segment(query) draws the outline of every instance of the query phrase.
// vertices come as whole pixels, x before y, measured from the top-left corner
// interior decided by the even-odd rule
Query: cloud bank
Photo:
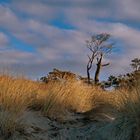
[[[73,0],[69,1],[63,0],[49,0],[47,1],[43,0],[37,1],[39,0],[13,0],[8,2],[0,2],[0,54],[1,52],[0,59],[1,68],[8,67],[17,73],[21,72],[31,78],[36,78],[42,76],[55,67],[61,69],[70,70],[83,75],[86,75],[86,69],[87,57],[88,49],[87,51],[85,40],[89,39],[91,35],[106,32],[112,34],[112,39],[115,43],[115,47],[117,51],[115,51],[110,55],[106,58],[106,61],[111,61],[111,65],[107,68],[102,71],[102,80],[111,74],[117,74],[122,73],[130,71],[129,62],[135,57],[139,57],[140,51],[140,25],[139,27],[140,20],[140,16],[139,11],[140,4],[139,0],[92,0]]]

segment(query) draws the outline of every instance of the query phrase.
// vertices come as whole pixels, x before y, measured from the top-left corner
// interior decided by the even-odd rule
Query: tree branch
[[[102,67],[110,65],[110,63],[105,63],[107,64],[102,64]]]

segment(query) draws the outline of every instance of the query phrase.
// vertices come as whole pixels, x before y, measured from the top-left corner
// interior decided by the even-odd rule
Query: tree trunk
[[[99,82],[99,76],[101,68],[102,67],[101,64],[97,64],[97,68],[95,73],[95,77],[94,81],[95,79],[95,84],[98,84]]]
[[[99,60],[97,62],[97,66],[95,74],[95,79],[94,77],[95,84],[98,84],[99,82],[99,76],[102,66],[102,57],[103,57],[101,53],[101,56]]]

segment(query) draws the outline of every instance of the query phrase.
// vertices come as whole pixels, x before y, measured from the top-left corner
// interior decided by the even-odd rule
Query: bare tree
[[[103,34],[96,35],[91,37],[91,38],[92,39],[87,41],[87,46],[91,52],[91,55],[88,55],[89,61],[88,59],[87,67],[87,71],[88,83],[90,83],[90,71],[92,67],[94,59],[96,58],[97,62],[96,66],[97,64],[97,66],[94,79],[95,80],[95,84],[97,84],[99,81],[99,75],[102,67],[108,66],[109,64],[110,63],[102,64],[103,57],[107,54],[111,52],[113,44],[109,43],[110,44],[105,44],[105,43],[110,37],[110,35],[105,33],[101,33]]]
[[[91,40],[87,40],[86,43],[87,43],[87,47],[91,52],[90,56],[89,54],[88,57],[87,70],[88,85],[89,83],[90,85],[90,71],[92,67],[93,63],[93,61],[98,54],[98,44],[96,39],[94,38],[96,37],[92,37]]]

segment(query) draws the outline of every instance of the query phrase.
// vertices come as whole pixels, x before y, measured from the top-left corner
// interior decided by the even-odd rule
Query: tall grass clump
[[[28,80],[21,78],[15,78],[8,76],[3,76],[5,75],[1,76],[0,77],[0,135],[8,136],[12,134],[19,126],[19,119],[21,115],[32,103],[34,99],[36,89],[37,89],[36,85],[32,82]]]
[[[120,109],[121,117],[122,118],[126,118],[127,120],[127,122],[125,122],[126,128],[127,129],[131,128],[131,132],[130,133],[131,135],[131,139],[139,140],[140,138],[140,83],[138,83],[136,87],[131,91],[128,91],[128,94],[126,94],[122,95],[122,105]]]
[[[112,140],[140,140],[140,83],[138,83],[137,86],[136,86],[132,88],[134,89],[128,90],[129,88],[121,90],[118,90],[114,91],[112,98],[113,100],[111,102],[112,105],[115,106],[116,112],[117,113],[116,116],[115,120],[110,123],[108,123],[99,128],[94,134],[94,139],[99,136],[96,134],[103,135],[101,136],[105,139]]]
[[[79,82],[75,81],[68,81],[66,82],[51,82],[46,85],[44,84],[40,85],[40,86],[37,97],[37,102],[38,106],[40,106],[44,114],[52,116],[62,115],[66,114],[66,111],[81,112],[85,112],[92,109],[96,107],[96,99],[102,92],[103,94],[103,90],[98,87],[89,86]]]

